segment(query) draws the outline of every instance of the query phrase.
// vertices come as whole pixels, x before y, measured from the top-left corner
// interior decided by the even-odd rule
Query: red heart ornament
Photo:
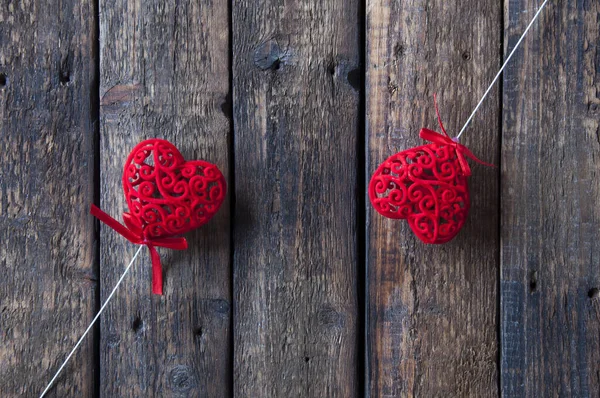
[[[475,157],[467,147],[458,143],[458,139],[452,139],[444,128],[437,104],[436,95],[434,95],[434,103],[438,122],[443,134],[424,128],[420,130],[420,137],[432,143],[406,150],[391,156],[378,167],[369,184],[369,198],[375,209],[383,216],[394,219],[407,219],[410,227],[418,238],[427,244],[441,244],[452,240],[459,232],[466,222],[470,206],[469,190],[467,180],[471,173],[466,157],[470,158],[481,164],[492,167],[493,165],[484,162]]]
[[[142,142],[135,147],[130,154],[125,165],[123,175],[123,186],[130,213],[124,213],[125,222],[132,222],[141,229],[144,236],[150,239],[179,235],[202,226],[211,219],[223,203],[226,193],[226,182],[220,170],[213,164],[202,160],[186,161],[174,145],[165,140],[151,139]]]
[[[130,211],[123,214],[125,226],[94,205],[91,206],[91,213],[96,217],[133,243],[145,245],[149,248],[152,261],[152,291],[156,294],[162,294],[162,268],[159,255],[155,246],[179,250],[187,249],[187,240],[176,236],[197,228],[208,222],[220,208],[226,196],[226,182],[220,170],[213,164],[203,161],[186,161],[174,145],[165,140],[151,139],[142,142],[135,147],[129,155],[125,164],[122,181],[126,198]]]
[[[466,157],[470,158],[483,165],[495,167],[476,158],[469,149],[450,137],[443,126],[434,96],[435,107],[442,134],[426,129],[421,130],[420,137],[432,143],[409,149],[395,154],[382,163],[376,171],[369,184],[369,197],[372,204],[379,213],[389,218],[398,219],[407,219],[410,227],[418,238],[428,244],[441,244],[452,240],[462,228],[467,218],[470,206],[469,190],[467,180],[471,173]]]
[[[383,216],[394,219],[407,219],[410,227],[418,238],[428,244],[439,244],[448,242],[456,236],[466,221],[470,205],[467,177],[460,160],[461,150],[453,145],[432,143],[400,152],[390,157],[379,166],[369,183],[369,195],[372,205]],[[423,129],[427,132],[442,136],[434,132]]]

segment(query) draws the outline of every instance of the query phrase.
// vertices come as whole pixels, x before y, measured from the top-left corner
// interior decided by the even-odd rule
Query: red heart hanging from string
[[[156,246],[180,250],[187,249],[187,240],[177,236],[201,226],[208,222],[218,210],[225,199],[226,191],[226,181],[217,166],[201,160],[186,161],[176,147],[166,140],[150,139],[140,143],[132,150],[124,166],[122,182],[130,212],[123,213],[125,226],[92,204],[91,213],[131,242],[148,246],[152,261],[152,291],[156,294],[162,294],[162,269],[159,255]]]
[[[488,166],[494,166],[477,159],[465,146],[450,138],[442,123],[436,100],[434,95],[435,109],[443,134],[423,128],[420,133],[420,137],[432,143],[405,150],[392,156],[381,164],[374,174],[370,182],[368,191],[370,200],[375,209],[383,216],[394,219],[407,219],[410,227],[417,237],[427,244],[441,244],[452,240],[462,228],[467,218],[470,206],[469,190],[467,180],[471,173],[466,157]]]

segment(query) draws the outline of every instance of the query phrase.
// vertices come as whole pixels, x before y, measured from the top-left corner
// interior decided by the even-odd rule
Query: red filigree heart
[[[449,136],[443,125],[434,94],[434,103],[439,125],[443,134],[424,128],[420,130],[420,137],[432,143],[406,150],[391,156],[378,167],[369,184],[369,198],[375,209],[383,216],[394,219],[407,219],[410,227],[417,237],[427,244],[441,244],[452,240],[460,231],[467,219],[470,206],[470,198],[467,180],[471,173],[467,157],[481,164],[493,167],[474,156],[468,148]]]
[[[141,142],[133,149],[126,161],[122,179],[124,191],[130,211],[122,214],[125,226],[92,203],[90,213],[134,244],[147,245],[150,252],[152,263],[152,291],[156,294],[162,294],[163,289],[161,260],[156,247],[163,247],[178,250],[184,250],[188,247],[185,238],[176,236],[197,228],[208,222],[220,208],[226,196],[226,182],[220,170],[213,164],[200,160],[186,161],[174,145],[165,140],[152,139]]]
[[[226,182],[220,170],[213,164],[200,160],[186,161],[174,145],[165,140],[151,139],[142,142],[133,149],[125,164],[123,175],[123,186],[130,213],[124,213],[124,220],[130,227],[141,228],[143,236],[148,239],[176,236],[197,228],[208,222],[218,210],[225,199],[226,191]]]
[[[456,236],[466,221],[470,205],[469,192],[466,175],[460,160],[460,153],[455,146],[432,143],[400,152],[392,156],[381,164],[371,179],[369,186],[369,197],[375,209],[383,216],[394,219],[407,219],[410,227],[418,238],[426,243],[437,244],[448,242]]]

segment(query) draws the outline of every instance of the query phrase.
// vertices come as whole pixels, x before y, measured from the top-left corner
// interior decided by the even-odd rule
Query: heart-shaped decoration
[[[149,239],[172,237],[197,228],[208,222],[220,208],[226,196],[226,181],[217,166],[202,160],[186,161],[176,147],[166,140],[150,139],[139,143],[131,152],[125,164],[122,182],[130,213],[124,213],[124,220],[130,229],[141,229],[144,238]]]
[[[409,149],[395,154],[381,164],[371,179],[369,186],[369,197],[375,209],[383,216],[394,219],[407,219],[411,229],[424,243],[437,244],[448,242],[456,236],[466,221],[470,205],[468,184],[461,151],[465,148],[456,144],[440,144],[434,143]],[[434,139],[447,139],[437,133],[424,129],[420,135],[435,133]]]

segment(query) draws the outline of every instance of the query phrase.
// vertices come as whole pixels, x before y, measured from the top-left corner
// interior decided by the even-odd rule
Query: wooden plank
[[[502,396],[565,396],[594,397],[600,395],[600,302],[597,289],[600,285],[600,231],[600,215],[597,204],[600,193],[599,173],[600,93],[600,28],[598,24],[600,6],[599,2],[574,0],[550,3],[504,76],[504,105],[502,155],[502,201],[501,338]],[[505,24],[508,40],[507,47],[511,49],[541,1],[516,0],[507,2]]]
[[[0,5],[0,160],[0,267],[2,274],[0,293],[0,397],[36,396],[41,393],[92,318],[96,307],[97,271],[94,222],[88,211],[94,197],[95,97],[90,94],[95,84],[95,11],[94,5],[71,0],[9,1]],[[82,345],[47,396],[92,396],[95,389],[95,371],[94,336],[93,332]]]
[[[498,170],[474,165],[470,183],[472,207],[469,220],[457,238],[442,246],[425,245],[414,236],[406,221],[385,219],[369,206],[367,214],[368,323],[367,350],[367,392],[373,397],[420,396],[424,397],[457,396],[489,397],[498,394],[497,343],[498,222]],[[400,2],[387,0],[368,0],[366,8],[366,132],[368,143],[368,179],[385,159],[395,153],[423,143],[418,135],[421,127],[438,130],[432,95],[437,92],[444,124],[451,135],[457,134],[501,64],[502,4],[493,0],[473,0],[460,2],[413,0]],[[461,140],[480,158],[489,162],[496,162],[499,143],[499,91],[496,87]]]
[[[234,335],[234,395],[241,397],[352,397],[358,394],[357,225],[357,149],[360,78],[358,1],[299,2],[267,1],[237,1],[233,3],[233,84],[235,140],[235,174]]]
[[[230,127],[228,2],[183,1],[170,2],[120,1],[104,0],[100,2],[101,102],[101,203],[104,210],[119,217],[126,207],[120,180],[124,162],[130,150],[141,140],[154,137],[167,139],[177,146],[186,159],[204,159],[217,165],[228,176]],[[229,204],[227,200],[211,222],[200,229],[186,235],[190,248],[183,252],[161,250],[165,272],[164,297],[151,295],[151,270],[149,256],[146,249],[102,319],[100,348],[101,358],[101,395],[107,397],[194,396],[211,397],[228,396],[231,390],[231,318]],[[137,249],[113,231],[103,226],[101,237],[101,267],[102,297],[106,296]]]

